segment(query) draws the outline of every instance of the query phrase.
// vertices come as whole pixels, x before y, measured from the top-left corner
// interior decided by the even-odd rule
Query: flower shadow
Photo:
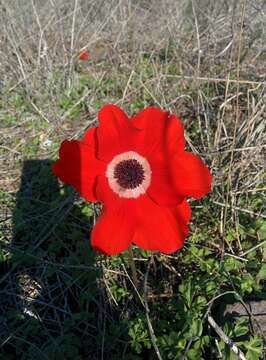
[[[98,280],[102,271],[96,262],[95,254],[90,247],[89,243],[90,231],[93,225],[93,211],[88,204],[81,205],[82,200],[77,199],[75,193],[67,186],[60,187],[56,178],[51,171],[52,162],[48,160],[27,160],[23,165],[20,189],[17,194],[15,207],[13,213],[13,241],[10,248],[11,258],[2,265],[1,285],[0,338],[1,353],[7,359],[79,359],[95,350],[95,339],[102,336],[101,322],[98,317],[103,318],[102,295],[102,290],[98,285]]]

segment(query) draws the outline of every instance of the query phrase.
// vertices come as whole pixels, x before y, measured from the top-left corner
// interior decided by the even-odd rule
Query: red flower
[[[60,158],[53,166],[54,173],[64,182],[71,185],[88,201],[98,201],[103,203],[103,210],[92,232],[92,247],[106,254],[111,255],[124,251],[132,242],[147,250],[157,250],[167,253],[171,253],[182,247],[185,239],[189,232],[187,225],[190,219],[191,212],[186,198],[190,196],[198,199],[210,191],[212,178],[209,171],[200,158],[184,150],[185,142],[182,123],[177,117],[154,107],[147,108],[135,116],[130,120],[124,112],[115,105],[106,105],[99,111],[99,127],[89,129],[81,141],[63,141],[60,150]]]
[[[79,59],[83,61],[87,61],[89,59],[89,55],[88,51],[82,51],[79,55]]]

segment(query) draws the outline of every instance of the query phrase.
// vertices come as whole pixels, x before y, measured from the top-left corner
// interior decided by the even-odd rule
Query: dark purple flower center
[[[125,189],[133,189],[140,185],[143,182],[144,178],[144,170],[141,164],[135,159],[130,159],[128,160],[124,160],[117,164],[114,170],[114,177],[117,181],[118,184]]]

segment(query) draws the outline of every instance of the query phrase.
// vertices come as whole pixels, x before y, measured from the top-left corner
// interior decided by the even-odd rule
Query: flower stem
[[[128,248],[129,257],[129,261],[131,269],[133,280],[133,282],[136,288],[138,289],[138,281],[137,274],[136,270],[135,263],[133,256],[133,251],[132,246],[131,244]]]

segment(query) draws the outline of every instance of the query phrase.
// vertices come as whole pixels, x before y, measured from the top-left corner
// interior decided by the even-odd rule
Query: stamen
[[[144,178],[144,170],[141,164],[135,159],[131,159],[127,160],[124,160],[117,164],[114,170],[114,177],[117,181],[117,182],[122,188],[127,189],[133,189],[140,185],[143,182]]]

